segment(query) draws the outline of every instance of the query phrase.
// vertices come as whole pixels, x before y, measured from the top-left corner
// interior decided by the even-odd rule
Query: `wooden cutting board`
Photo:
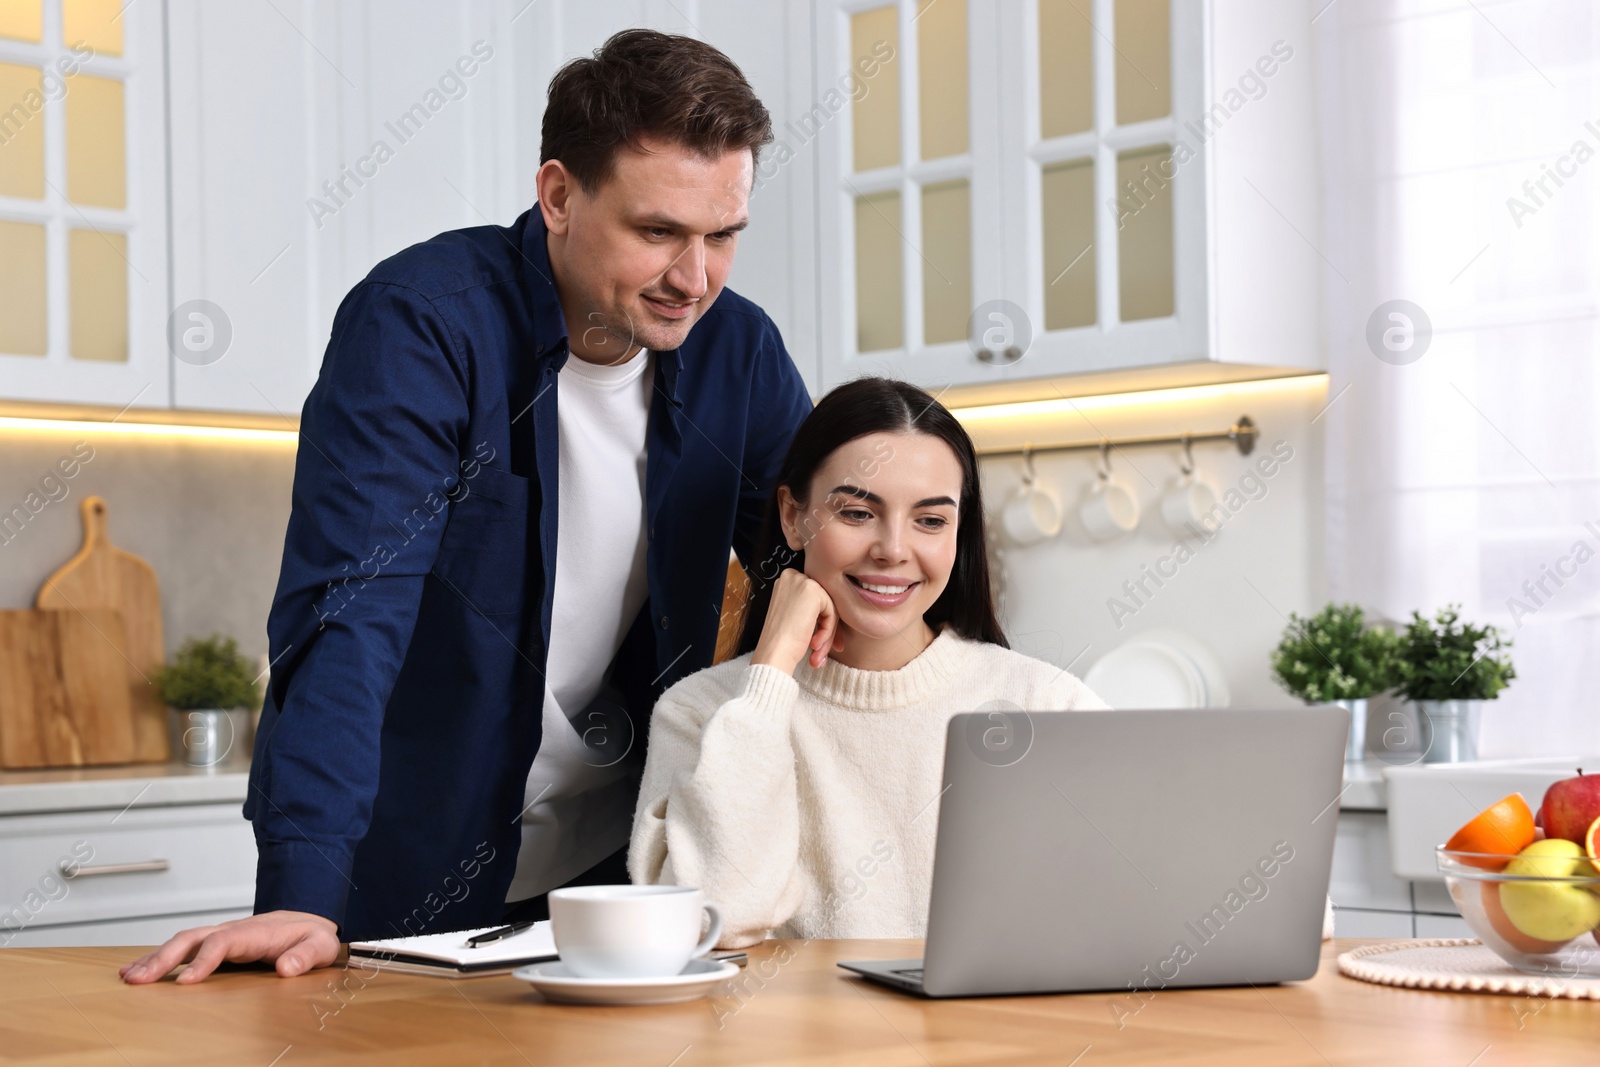
[[[0,767],[15,769],[133,762],[136,748],[125,662],[119,648],[126,645],[121,614],[110,609],[0,611]]]
[[[81,504],[84,538],[80,551],[43,583],[34,605],[41,609],[110,609],[121,613],[124,642],[118,646],[122,654],[133,719],[135,762],[164,762],[171,758],[166,711],[152,683],[156,671],[163,665],[165,652],[158,581],[154,570],[146,561],[113,545],[107,536],[108,507],[104,498],[89,495]]]

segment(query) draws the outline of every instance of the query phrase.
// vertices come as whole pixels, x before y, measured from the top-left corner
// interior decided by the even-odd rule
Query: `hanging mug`
[[[1054,495],[1037,485],[1030,448],[1025,447],[1023,457],[1024,470],[1022,483],[1017,493],[1003,508],[1001,518],[1003,527],[1009,539],[1019,546],[1028,546],[1056,536],[1060,531],[1063,519],[1061,507]]]
[[[1202,528],[1217,500],[1217,491],[1211,484],[1198,475],[1193,461],[1189,438],[1185,436],[1183,443],[1184,454],[1179,474],[1162,498],[1161,511],[1164,521],[1175,532],[1182,535],[1191,534],[1198,528]]]
[[[1100,463],[1096,483],[1079,510],[1080,519],[1087,533],[1094,541],[1109,541],[1133,531],[1139,523],[1140,506],[1136,495],[1122,483],[1112,477],[1109,462],[1109,442],[1101,442]]]

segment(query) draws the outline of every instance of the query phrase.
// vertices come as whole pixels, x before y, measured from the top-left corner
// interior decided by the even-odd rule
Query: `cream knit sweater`
[[[866,671],[828,660],[820,670],[803,661],[791,676],[742,656],[684,678],[665,693],[653,712],[647,760],[630,844],[629,873],[635,883],[698,885],[722,911],[725,947],[749,946],[768,936],[820,938],[924,937],[929,902],[947,719],[1003,700],[1028,711],[1106,708],[1078,678],[1048,663],[957,635],[947,626],[923,652],[897,671]]]

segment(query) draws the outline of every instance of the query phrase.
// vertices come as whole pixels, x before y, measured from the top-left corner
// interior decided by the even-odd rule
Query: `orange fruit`
[[[1490,925],[1497,934],[1519,952],[1534,954],[1554,953],[1569,942],[1552,942],[1534,938],[1522,932],[1513,924],[1503,908],[1500,898],[1500,882],[1484,881],[1482,885],[1482,899],[1483,907]],[[1596,933],[1597,940],[1600,940],[1600,933]]]
[[[1515,856],[1535,840],[1536,831],[1533,814],[1521,793],[1513,793],[1485,809],[1457,831],[1446,844],[1447,851],[1484,854],[1484,858],[1462,858],[1460,862],[1485,869],[1500,870]]]
[[[1586,833],[1585,842],[1586,853],[1591,864],[1600,873],[1600,817],[1597,817],[1590,825]]]

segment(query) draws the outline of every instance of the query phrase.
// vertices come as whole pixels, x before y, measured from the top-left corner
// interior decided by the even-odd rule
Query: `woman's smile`
[[[857,592],[866,602],[875,606],[894,607],[906,602],[921,583],[905,579],[895,579],[878,575],[864,575],[844,574],[846,578]]]

